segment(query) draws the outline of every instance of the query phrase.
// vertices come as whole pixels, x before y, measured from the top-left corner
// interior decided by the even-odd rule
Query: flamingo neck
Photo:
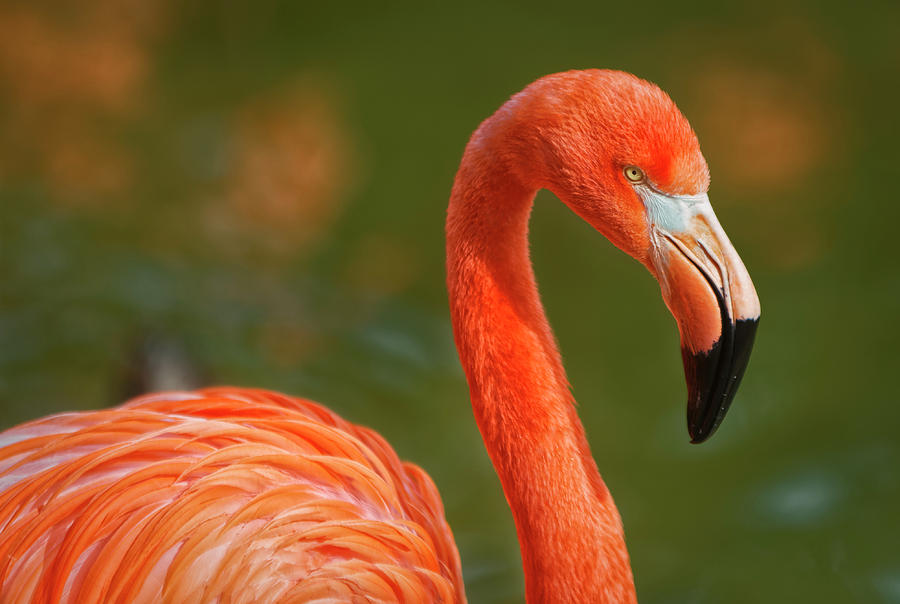
[[[592,457],[572,399],[556,343],[539,298],[528,250],[528,222],[537,188],[528,186],[502,163],[503,151],[488,144],[484,124],[469,143],[454,185],[447,218],[448,289],[455,339],[469,386],[475,418],[513,514],[521,548],[528,602],[569,602],[626,603],[635,601],[633,582],[619,515]]]

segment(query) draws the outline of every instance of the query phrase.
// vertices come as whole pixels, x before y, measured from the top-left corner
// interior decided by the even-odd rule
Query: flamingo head
[[[557,74],[540,79],[510,101],[521,108],[513,113],[528,120],[538,128],[512,128],[509,133],[526,133],[513,142],[513,148],[527,149],[538,169],[517,176],[534,186],[548,188],[615,245],[644,264],[659,281],[663,297],[678,325],[688,391],[687,420],[692,443],[703,442],[716,430],[728,410],[749,359],[760,312],[759,301],[749,274],[714,214],[707,193],[709,182],[708,168],[692,128],[668,96],[655,85],[623,72],[592,70]]]

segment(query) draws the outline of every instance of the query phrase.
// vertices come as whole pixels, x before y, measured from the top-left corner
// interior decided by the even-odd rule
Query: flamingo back
[[[421,468],[401,462],[387,442],[371,430],[348,423],[334,413],[310,401],[261,390],[220,388],[142,396],[111,410],[63,414],[33,421],[0,433],[0,601],[84,603],[103,602],[464,602],[459,557],[435,486]]]

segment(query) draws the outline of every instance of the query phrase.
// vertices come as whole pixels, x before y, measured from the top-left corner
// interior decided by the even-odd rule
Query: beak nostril
[[[711,252],[708,246],[704,243],[702,239],[697,239],[697,243],[704,253],[710,262],[717,269],[721,282],[721,292],[725,299],[725,302],[732,319],[735,317],[735,311],[733,301],[730,290],[729,276],[727,264],[719,261],[715,254]]]

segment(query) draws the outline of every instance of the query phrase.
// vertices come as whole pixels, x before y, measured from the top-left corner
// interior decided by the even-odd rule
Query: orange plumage
[[[709,205],[707,165],[688,122],[662,90],[627,73],[592,70],[546,76],[516,95],[478,128],[467,146],[452,190],[447,219],[447,281],[456,343],[469,385],[475,418],[513,513],[522,553],[528,602],[632,603],[636,598],[620,517],[595,464],[574,404],[557,346],[539,298],[528,252],[528,222],[535,193],[545,187],[659,279],[663,297],[678,322],[688,389],[688,428],[694,443],[708,439],[723,419],[748,361],[760,307],[750,278]],[[387,444],[372,431],[349,424],[315,403],[269,392],[234,388],[147,395],[108,411],[62,415],[34,421],[0,435],[0,600],[20,602],[465,602],[459,560],[436,489],[422,469],[401,462]]]
[[[436,488],[421,468],[401,462],[388,444],[373,431],[349,423],[316,403],[266,391],[217,387],[195,392],[174,392],[143,396],[112,410],[58,415],[10,429],[0,436],[0,593],[4,602],[304,602],[316,600],[394,602],[457,602],[462,591],[460,563]]]

